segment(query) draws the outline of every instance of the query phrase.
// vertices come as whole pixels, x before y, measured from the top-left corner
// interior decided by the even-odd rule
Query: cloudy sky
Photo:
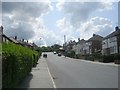
[[[29,40],[29,42],[34,42],[38,45],[40,46],[44,45],[63,44],[64,40],[64,35],[66,35],[66,41],[72,40],[76,40],[76,42],[78,38],[83,39],[88,39],[94,34],[92,33],[97,34],[103,36],[105,36],[114,31],[115,26],[119,25],[118,24],[118,0],[105,0],[103,3],[103,0],[99,1],[95,0],[94,1],[90,0],[74,0],[74,3],[73,0],[51,0],[53,1],[48,0],[44,1],[40,0],[39,1],[37,0],[33,2],[29,0],[29,2],[14,2],[14,0],[11,2],[7,2],[10,0],[4,0],[2,3],[2,24],[4,27],[4,33],[10,37],[13,36],[13,37],[17,35],[19,40],[23,38],[27,40]]]

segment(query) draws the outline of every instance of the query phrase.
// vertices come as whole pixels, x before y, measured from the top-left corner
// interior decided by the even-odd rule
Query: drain
[[[35,68],[32,70],[41,70],[39,68]]]
[[[53,77],[54,80],[58,78],[57,77]]]

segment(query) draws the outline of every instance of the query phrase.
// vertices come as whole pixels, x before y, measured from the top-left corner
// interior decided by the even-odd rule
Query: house
[[[75,54],[78,54],[83,55],[83,46],[85,42],[85,40],[83,39],[80,40],[78,37],[78,41],[74,46],[73,44],[73,48],[72,48],[74,52],[75,50]]]
[[[101,52],[102,48],[102,41],[103,37],[99,35],[93,34],[93,37],[92,37],[85,42],[83,46],[83,53],[84,55],[89,54],[93,54],[99,52]]]
[[[0,29],[0,43],[4,42],[9,43],[7,42],[12,42],[12,40],[4,34],[3,33],[3,26],[1,26]]]
[[[19,45],[33,49],[37,47],[39,47],[34,43],[28,43],[28,40],[25,41],[24,39],[20,40],[17,39],[17,36],[13,37],[9,37],[4,34],[3,33],[3,26],[1,26],[0,29],[0,43],[4,42],[8,43],[9,42],[15,43],[15,44]]]
[[[116,26],[115,31],[108,35],[104,38],[103,37],[102,44],[102,54],[105,55],[116,54],[120,54],[120,29],[118,26],[117,28]]]
[[[71,51],[73,47],[76,43],[74,39],[74,41],[71,40],[67,43],[63,44],[63,49],[66,51],[64,52],[68,52]]]

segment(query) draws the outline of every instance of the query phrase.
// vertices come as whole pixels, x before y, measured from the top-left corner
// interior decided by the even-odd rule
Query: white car
[[[56,54],[55,50],[53,53]]]

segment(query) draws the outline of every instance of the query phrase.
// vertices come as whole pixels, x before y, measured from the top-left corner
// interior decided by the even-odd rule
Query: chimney
[[[95,34],[93,34],[93,37],[97,35]]]
[[[28,44],[28,39],[27,42]]]
[[[0,29],[1,33],[3,33],[3,26],[1,26]]]
[[[24,42],[24,39],[22,39],[22,42]]]
[[[115,30],[118,31],[119,29],[118,25],[117,27],[116,25]]]
[[[15,36],[15,40],[17,40],[17,36]]]
[[[80,42],[80,38],[78,38],[78,42]]]

